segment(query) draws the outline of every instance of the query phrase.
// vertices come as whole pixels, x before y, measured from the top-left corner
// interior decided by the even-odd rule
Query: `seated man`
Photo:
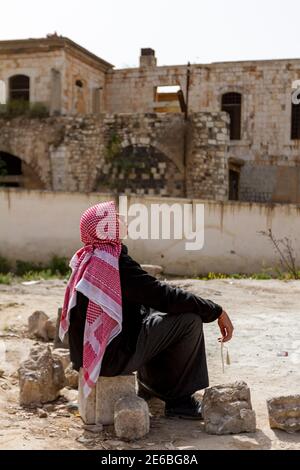
[[[145,397],[156,396],[165,401],[165,416],[201,419],[201,404],[192,396],[194,392],[208,387],[208,377],[203,328],[203,323],[218,321],[222,336],[221,341],[229,341],[232,335],[233,327],[228,316],[218,304],[162,282],[147,273],[129,256],[127,247],[120,241],[126,230],[115,211],[114,202],[97,204],[97,214],[103,214],[108,207],[117,225],[117,237],[113,238],[95,237],[96,230],[87,244],[82,232],[86,230],[90,231],[97,221],[97,217],[91,217],[91,207],[83,216],[81,226],[82,239],[86,247],[91,245],[89,259],[85,267],[83,259],[84,251],[80,253],[81,260],[73,270],[67,291],[72,283],[71,290],[66,296],[62,317],[62,325],[69,316],[68,328],[69,332],[70,354],[74,369],[78,370],[83,366],[88,383],[92,384],[93,371],[88,375],[90,363],[101,363],[98,375],[107,376],[125,375],[136,371],[139,387],[139,395]],[[92,325],[102,314],[102,319],[92,339],[88,337]],[[112,324],[110,333],[107,338],[103,332],[110,328],[104,322],[106,314]],[[95,343],[95,338],[102,338],[102,342],[105,346],[101,352]],[[114,260],[112,256],[112,246],[119,249]],[[109,255],[103,251],[108,242],[110,247]],[[121,321],[119,317],[118,299],[121,305]],[[96,305],[100,308],[99,312],[90,308]],[[97,262],[99,269],[90,267]],[[89,308],[91,312],[89,321],[87,312]],[[104,278],[108,279],[106,283],[102,283]],[[93,282],[101,286],[92,286]]]

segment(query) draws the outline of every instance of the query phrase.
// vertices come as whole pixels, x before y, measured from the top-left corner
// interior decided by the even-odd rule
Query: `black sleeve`
[[[160,281],[143,270],[139,264],[132,259],[128,254],[120,258],[120,275],[123,295],[130,301],[144,305],[165,313],[198,313],[205,323],[214,321],[222,314],[222,307],[210,300],[204,299],[182,289],[173,287],[164,282]]]

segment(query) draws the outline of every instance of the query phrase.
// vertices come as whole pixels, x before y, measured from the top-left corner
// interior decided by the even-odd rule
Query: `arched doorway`
[[[173,161],[158,149],[151,145],[130,145],[115,152],[108,152],[104,164],[96,181],[94,191],[100,191],[111,190],[126,194],[153,195],[181,197],[184,193],[184,180],[183,175]],[[110,148],[115,149],[116,145]]]
[[[20,158],[9,153],[3,152],[0,151],[0,187],[12,187],[16,188],[16,187],[28,189],[44,189],[44,185],[39,177],[33,169]]]

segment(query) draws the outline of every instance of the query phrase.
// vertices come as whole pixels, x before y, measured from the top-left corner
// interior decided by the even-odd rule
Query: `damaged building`
[[[61,191],[116,191],[128,194],[141,194],[223,200],[235,200],[261,202],[300,203],[300,105],[292,102],[292,83],[300,79],[300,59],[269,60],[165,66],[158,66],[153,49],[142,49],[138,68],[118,69],[67,38],[54,34],[41,39],[0,41],[0,186]]]

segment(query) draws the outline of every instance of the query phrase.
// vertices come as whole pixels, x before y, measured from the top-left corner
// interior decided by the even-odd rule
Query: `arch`
[[[119,193],[134,194],[142,194],[166,196],[183,196],[184,192],[184,178],[182,173],[178,168],[175,163],[157,148],[151,145],[130,145],[120,149],[117,153],[108,157],[105,163],[101,168],[93,190],[97,191],[110,190],[115,190]]]
[[[28,189],[45,189],[45,186],[35,170],[22,159],[10,153],[0,151],[0,187],[18,187]]]
[[[15,101],[15,100],[29,102],[30,100],[30,77],[26,75],[22,75],[20,74],[18,75],[14,75],[9,78],[9,99]]]
[[[241,114],[242,98],[242,94],[238,92],[227,92],[222,94],[222,98],[221,107],[222,111],[226,111],[230,116],[230,140],[241,140]]]

